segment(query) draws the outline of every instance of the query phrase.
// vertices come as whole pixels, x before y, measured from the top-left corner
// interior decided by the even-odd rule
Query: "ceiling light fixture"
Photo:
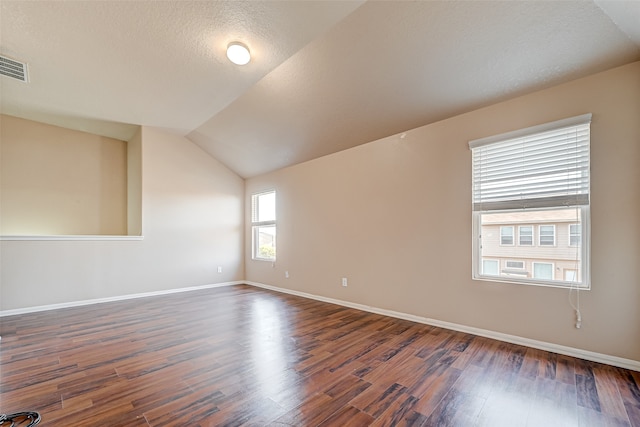
[[[250,60],[250,53],[248,47],[244,44],[240,42],[231,42],[227,48],[227,56],[232,63],[239,65],[243,65],[247,64]]]

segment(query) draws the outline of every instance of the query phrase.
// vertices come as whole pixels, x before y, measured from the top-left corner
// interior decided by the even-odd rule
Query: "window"
[[[533,277],[537,279],[549,280],[553,280],[553,264],[548,263],[533,262]]]
[[[504,226],[500,228],[500,244],[503,245],[513,245],[514,243],[514,227],[510,226]]]
[[[488,275],[494,276],[498,276],[499,274],[499,261],[497,260],[483,260],[482,268],[483,274]]]
[[[275,191],[269,191],[252,195],[252,257],[256,260],[264,260],[273,261],[276,257],[276,195]]]
[[[569,227],[569,245],[572,246],[579,246],[581,242],[580,234],[581,228],[579,224],[570,224]]]
[[[565,269],[564,272],[564,280],[568,282],[573,282],[577,281],[577,270],[571,269]]]
[[[555,246],[555,225],[539,225],[539,246]]]
[[[511,269],[523,269],[525,268],[525,264],[524,261],[506,261],[506,268]]]
[[[519,226],[519,239],[518,244],[521,246],[532,246],[533,244],[533,226]]]
[[[589,252],[590,130],[591,114],[585,115],[469,142],[472,153],[473,249],[473,278],[537,285],[589,288]],[[522,260],[524,266],[529,265],[533,270],[528,275],[514,275],[510,269],[516,269],[513,258]],[[498,272],[498,277],[485,264],[489,258],[506,269]],[[569,243],[558,244],[557,231],[562,230],[562,235],[567,226]],[[555,264],[565,271],[565,266],[575,270],[576,274],[555,274]],[[518,244],[514,245],[514,227],[518,230]],[[534,232],[537,233],[537,246],[534,245]]]

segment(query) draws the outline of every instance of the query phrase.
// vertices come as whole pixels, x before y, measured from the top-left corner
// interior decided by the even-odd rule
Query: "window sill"
[[[552,282],[528,280],[520,280],[513,278],[507,278],[499,276],[477,276],[471,278],[475,281],[479,281],[499,283],[522,285],[530,286],[545,287],[586,291],[592,290],[589,284],[580,284],[569,282],[559,282],[561,281]]]
[[[140,241],[144,239],[144,236],[113,235],[2,235],[0,237],[0,241]]]

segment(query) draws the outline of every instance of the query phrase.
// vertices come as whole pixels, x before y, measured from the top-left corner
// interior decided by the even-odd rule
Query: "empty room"
[[[17,426],[640,426],[640,2],[635,0],[523,1],[374,1],[0,0],[0,427]]]

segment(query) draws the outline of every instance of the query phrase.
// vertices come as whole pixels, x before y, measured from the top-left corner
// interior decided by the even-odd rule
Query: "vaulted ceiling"
[[[322,156],[507,99],[640,59],[640,1],[589,0],[573,1],[228,1],[56,1],[0,0],[0,54],[29,64],[29,83],[0,77],[1,113],[127,140],[139,125],[159,127],[186,137],[245,178]],[[238,67],[227,60],[225,50],[231,41],[241,41],[251,48],[251,63]]]

